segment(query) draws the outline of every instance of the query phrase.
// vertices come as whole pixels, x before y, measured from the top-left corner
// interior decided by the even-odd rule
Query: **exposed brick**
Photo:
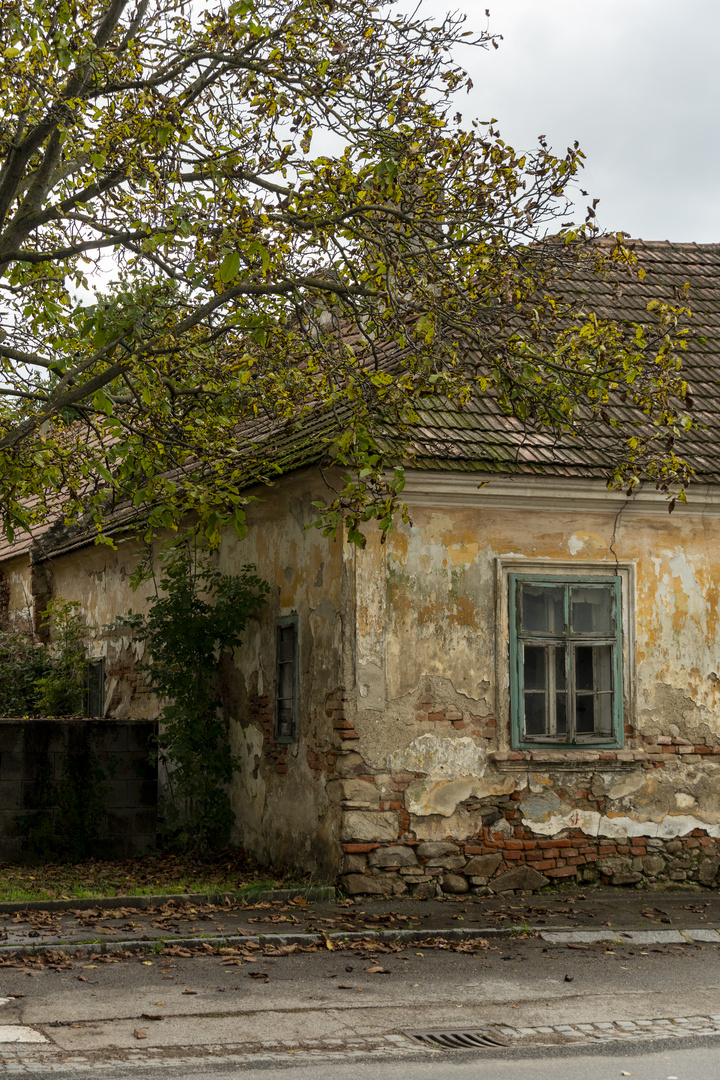
[[[569,877],[575,876],[576,872],[576,868],[573,866],[560,866],[544,871],[545,875],[552,878]]]
[[[555,860],[544,860],[542,861],[533,861],[528,864],[541,873],[547,870],[555,867]]]
[[[343,850],[347,853],[366,853],[377,849],[380,845],[376,843],[343,843]]]

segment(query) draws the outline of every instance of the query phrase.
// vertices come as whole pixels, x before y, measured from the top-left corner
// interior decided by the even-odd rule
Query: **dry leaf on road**
[[[136,1039],[143,1039],[147,1038],[147,1034],[139,1029],[135,1028],[134,1031],[134,1035]]]

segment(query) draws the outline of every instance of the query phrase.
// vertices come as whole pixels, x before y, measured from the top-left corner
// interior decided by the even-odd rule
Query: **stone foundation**
[[[514,891],[534,891],[548,885],[560,883],[586,883],[610,885],[695,882],[705,886],[719,886],[720,842],[699,830],[672,840],[633,837],[623,842],[588,836],[580,830],[565,830],[562,836],[551,839],[535,836],[525,826],[513,826],[505,816],[491,826],[484,827],[481,834],[466,841],[419,841],[406,836],[392,843],[346,842],[343,887],[351,894],[408,894],[421,897],[475,893],[481,895]]]

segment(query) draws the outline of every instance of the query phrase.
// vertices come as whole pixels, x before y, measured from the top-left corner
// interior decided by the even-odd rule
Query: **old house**
[[[554,442],[531,436],[486,406],[460,414],[429,408],[417,432],[418,457],[405,486],[412,524],[400,525],[384,545],[371,530],[364,550],[307,529],[324,486],[312,463],[288,472],[250,508],[247,538],[225,537],[218,558],[226,572],[252,561],[272,586],[271,598],[224,675],[229,739],[243,762],[232,788],[237,840],[264,862],[299,866],[339,880],[352,893],[428,895],[533,888],[564,881],[717,883],[720,866],[720,659],[718,649],[720,438],[716,424],[720,362],[720,246],[648,244],[640,248],[647,279],[623,301],[641,315],[648,296],[691,283],[691,303],[701,334],[689,352],[688,373],[698,404],[699,426],[684,449],[697,473],[686,502],[669,514],[665,496],[643,485],[630,497],[607,488],[608,452],[602,439]],[[127,584],[138,552],[127,542],[116,551],[49,534],[37,543],[0,552],[5,613],[38,608],[53,594],[79,600],[97,627],[142,601]],[[99,632],[92,649],[104,665],[103,718],[150,718],[150,696],[136,692],[133,642]],[[5,759],[0,751],[0,799]]]

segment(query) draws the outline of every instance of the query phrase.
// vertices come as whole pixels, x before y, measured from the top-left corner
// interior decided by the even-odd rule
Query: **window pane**
[[[546,698],[544,694],[538,693],[526,693],[524,696],[525,710],[525,733],[529,736],[543,735],[547,733],[546,708]]]
[[[556,694],[556,731],[558,735],[566,735],[568,730],[567,723],[567,694]]]
[[[595,715],[594,704],[595,700],[593,695],[578,694],[576,697],[576,730],[578,734],[586,734],[595,732]]]
[[[601,645],[591,646],[575,646],[575,667],[576,687],[577,691],[609,691],[613,690],[612,669],[612,645]]]
[[[593,673],[593,652],[594,650],[592,646],[582,646],[575,649],[575,669],[576,689],[590,691],[594,690]]]
[[[564,632],[564,587],[551,587],[523,585],[522,590],[522,630],[527,633],[549,633],[560,634]]]
[[[571,625],[573,633],[585,633],[608,634],[612,633],[612,591],[608,588],[575,587],[571,589]]]
[[[294,735],[293,710],[291,705],[286,705],[282,703],[278,703],[277,734],[282,737],[291,737]]]
[[[284,663],[279,666],[278,675],[278,699],[292,699],[294,695],[294,663]]]
[[[295,626],[292,625],[278,627],[278,662],[294,661],[295,641]]]
[[[524,682],[526,690],[544,690],[546,686],[546,649],[541,646],[534,646],[526,645],[524,649]]]

